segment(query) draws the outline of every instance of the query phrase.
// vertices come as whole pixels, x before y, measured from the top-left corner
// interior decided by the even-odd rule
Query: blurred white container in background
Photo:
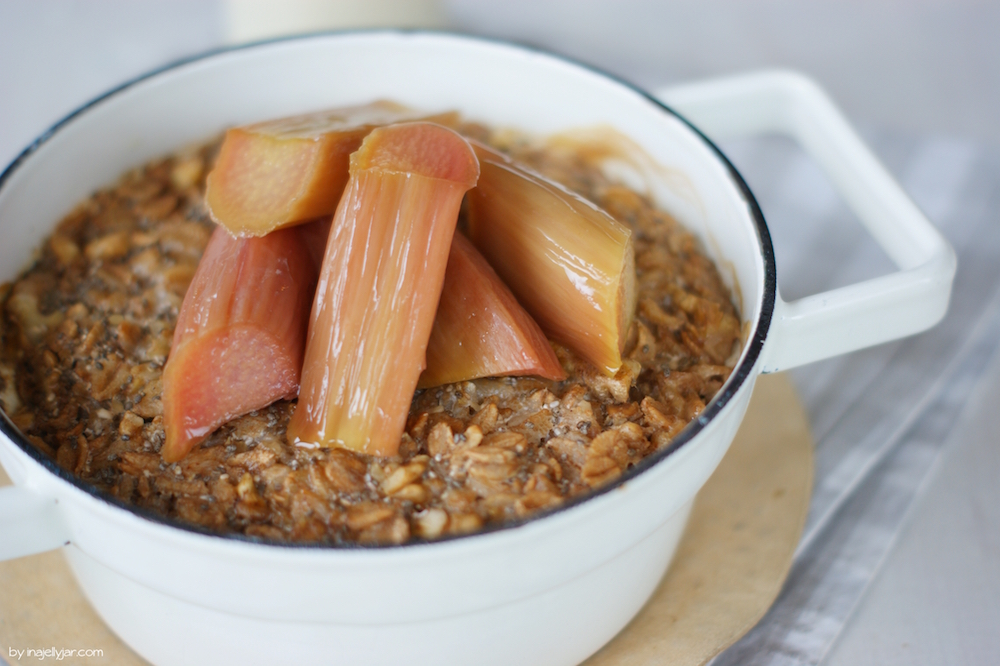
[[[227,44],[237,44],[284,36],[328,30],[383,27],[426,28],[444,28],[450,24],[442,0],[285,0],[278,2],[271,0],[225,0],[223,4],[224,37]]]

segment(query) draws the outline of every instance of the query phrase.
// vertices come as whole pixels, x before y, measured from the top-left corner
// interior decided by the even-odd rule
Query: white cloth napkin
[[[717,665],[819,664],[826,656],[886,559],[929,475],[962,421],[964,404],[980,382],[1000,339],[1000,153],[971,142],[934,137],[920,138],[882,131],[869,131],[865,138],[914,200],[954,246],[959,260],[949,312],[943,322],[925,334],[791,371],[810,415],[816,444],[816,484],[806,530],[785,589],[766,617],[743,639],[712,662]],[[758,199],[775,241],[778,276],[784,298],[790,299],[890,272],[893,266],[840,201],[814,165],[792,143],[774,138],[725,143],[722,147],[745,176]]]

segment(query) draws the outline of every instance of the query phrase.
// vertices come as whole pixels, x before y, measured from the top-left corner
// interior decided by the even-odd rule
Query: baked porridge
[[[645,196],[607,177],[595,151],[571,143],[541,144],[465,122],[460,132],[490,145],[593,202],[631,230],[635,253],[636,313],[626,337],[621,367],[611,377],[561,344],[551,343],[567,379],[548,380],[524,376],[474,379],[415,391],[396,456],[375,456],[340,447],[305,447],[289,444],[285,433],[297,401],[282,400],[226,422],[177,462],[164,462],[163,372],[181,305],[215,225],[205,204],[205,178],[218,153],[219,141],[138,167],[82,203],[59,223],[31,267],[14,282],[0,286],[2,348],[0,352],[0,402],[11,420],[35,447],[60,467],[120,501],[187,525],[269,541],[332,544],[392,544],[468,533],[530,517],[607,484],[648,455],[663,448],[705,407],[729,376],[741,348],[740,318],[722,278],[695,238]]]

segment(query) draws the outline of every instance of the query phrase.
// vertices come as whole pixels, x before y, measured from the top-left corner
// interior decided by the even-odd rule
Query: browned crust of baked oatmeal
[[[484,379],[416,392],[398,457],[379,459],[340,449],[302,449],[286,444],[285,427],[295,402],[283,401],[227,423],[179,463],[165,464],[158,453],[163,442],[161,377],[178,310],[213,226],[203,204],[204,175],[214,155],[215,145],[179,153],[126,174],[114,187],[98,192],[62,220],[34,263],[15,283],[0,286],[2,348],[0,352],[0,401],[13,422],[38,449],[66,470],[116,498],[172,519],[216,531],[282,541],[325,543],[393,543],[465,533],[532,515],[614,480],[628,468],[665,445],[704,408],[730,374],[740,347],[740,320],[718,272],[691,235],[642,195],[608,181],[597,167],[560,151],[548,153],[468,124],[467,133],[496,144],[592,200],[634,230],[639,301],[622,368],[614,378],[606,377],[559,345],[555,349],[570,378],[560,383],[528,378]]]

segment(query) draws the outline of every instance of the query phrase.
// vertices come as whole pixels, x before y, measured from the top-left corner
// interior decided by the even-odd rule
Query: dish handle
[[[54,549],[69,543],[68,533],[64,526],[58,511],[58,500],[43,495],[26,486],[0,486],[0,561],[8,560]]]
[[[855,133],[827,95],[811,79],[794,72],[769,71],[676,86],[659,91],[654,95],[694,124],[713,140],[777,133],[795,140],[821,167],[845,201],[900,270],[884,276],[788,302],[781,299],[780,286],[763,359],[762,372],[776,372],[921,332],[935,325],[946,313],[956,266],[955,254],[949,245]]]

